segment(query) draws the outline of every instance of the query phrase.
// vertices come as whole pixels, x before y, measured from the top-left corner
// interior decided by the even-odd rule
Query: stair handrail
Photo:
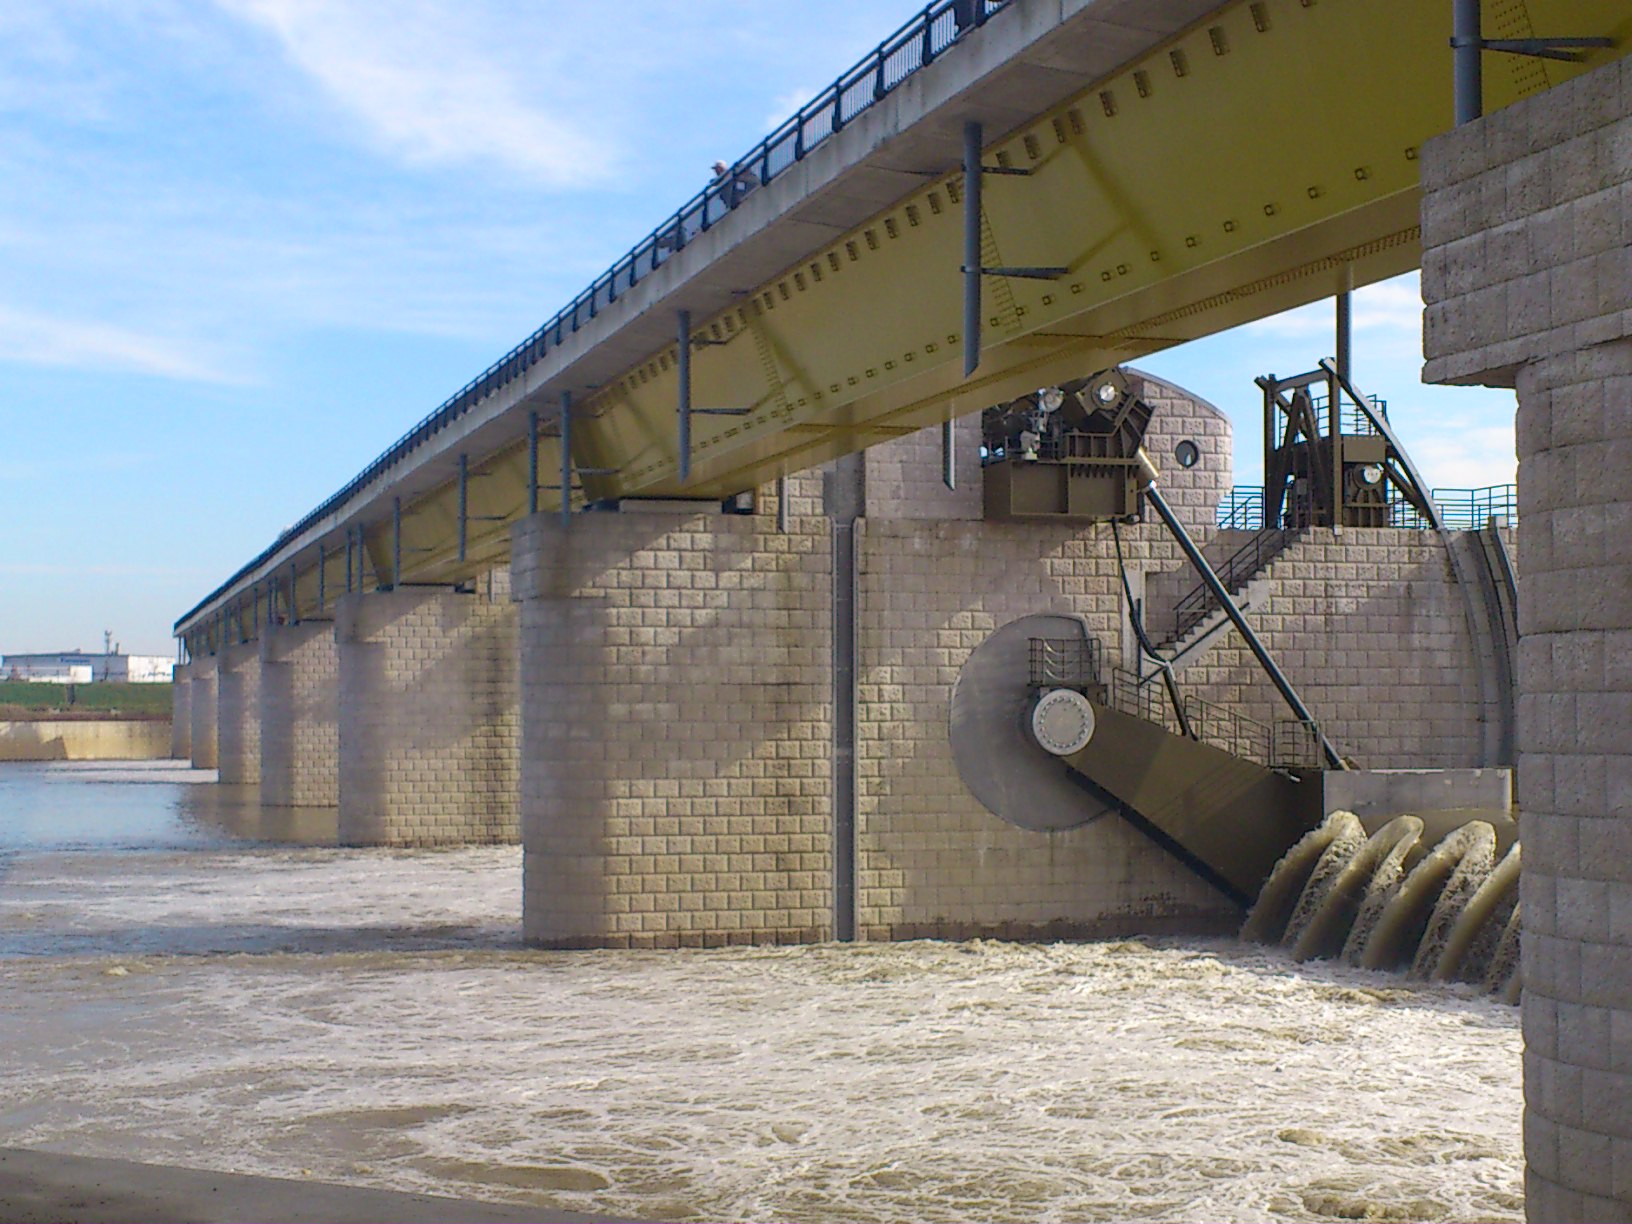
[[[1233,593],[1238,591],[1289,546],[1296,533],[1293,528],[1265,527],[1258,531],[1222,565],[1215,569],[1221,581]],[[1192,629],[1221,606],[1203,581],[1175,603],[1176,627],[1170,641],[1181,639]]]

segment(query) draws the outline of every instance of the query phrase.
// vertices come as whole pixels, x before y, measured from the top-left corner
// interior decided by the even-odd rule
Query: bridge
[[[1230,489],[1228,420],[1195,397],[1128,368],[1141,355],[1422,266],[1428,380],[1515,387],[1519,403],[1519,607],[1516,649],[1509,603],[1471,596],[1474,546],[1504,558],[1500,521],[1479,534],[1399,530],[1380,482],[1393,481],[1442,530],[1392,435],[1348,437],[1344,401],[1365,408],[1341,361],[1301,378],[1285,404],[1284,479],[1259,502],[1299,532],[1261,550],[1241,593],[1326,736],[1367,767],[1517,765],[1525,839],[1522,951],[1530,1208],[1537,1219],[1624,1219],[1632,1203],[1632,1063],[1628,915],[1632,913],[1632,681],[1621,662],[1632,623],[1624,507],[1632,502],[1625,424],[1632,377],[1632,80],[1626,0],[935,0],[513,349],[178,619],[177,752],[280,805],[338,805],[342,838],[362,845],[521,840],[525,854],[524,936],[539,945],[637,947],[852,938],[1049,937],[1238,927],[1246,886],[1199,871],[1124,803],[1120,825],[1069,783],[1016,791],[995,768],[979,801],[948,744],[948,709],[981,709],[982,673],[1024,690],[1022,620],[1048,621],[1073,658],[1142,671],[1150,645],[1134,606],[1185,645],[1183,727],[1202,715],[1268,746],[1260,774],[1280,779],[1279,706],[1244,652],[1246,621],[1181,627],[1189,567],[1241,556],[1242,537],[1215,522]],[[1012,404],[1075,415],[1081,450],[1046,456]],[[1137,513],[1142,495],[1200,541],[1183,550]],[[988,422],[1024,462],[982,467]],[[1174,456],[1157,503],[1135,455]],[[1330,379],[1325,433],[1306,390]],[[1118,410],[1099,433],[1087,393]]]
[[[536,510],[626,498],[725,498],[777,477],[1047,385],[1412,269],[1420,263],[1420,148],[1451,125],[1450,6],[1418,0],[1255,0],[1249,3],[986,0],[959,25],[959,4],[943,0],[921,13],[635,247],[558,314],[457,393],[177,621],[176,631],[194,653],[208,653],[223,623],[276,600],[290,617],[322,614],[349,587],[464,582],[508,555],[510,524]],[[1503,27],[1611,30],[1626,22],[1617,0],[1531,0],[1497,6]],[[1512,58],[1485,78],[1491,110],[1582,71],[1612,52],[1592,51],[1581,64]],[[979,280],[979,352],[967,343],[966,284]],[[981,173],[966,173],[967,125],[979,124]]]

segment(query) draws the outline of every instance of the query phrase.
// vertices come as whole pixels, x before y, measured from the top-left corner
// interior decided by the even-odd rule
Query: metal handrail
[[[1029,644],[1029,685],[1034,690],[1057,688],[1089,689],[1100,685],[1103,666],[1103,643],[1096,637],[1071,638],[1031,638]]]
[[[1263,490],[1261,486],[1233,486],[1221,499],[1215,511],[1216,524],[1220,529],[1257,530],[1263,528]]]
[[[1516,484],[1503,484],[1478,488],[1435,488],[1432,493],[1433,500],[1439,506],[1445,526],[1453,530],[1482,530],[1493,517],[1505,518],[1509,525],[1516,525],[1518,518]]]
[[[1321,763],[1320,735],[1315,723],[1290,718],[1268,725],[1230,708],[1193,695],[1186,695],[1182,701],[1186,722],[1197,740],[1269,768],[1318,768]],[[1141,676],[1118,667],[1112,673],[1105,703],[1119,712],[1151,722],[1175,734],[1184,734],[1164,693],[1152,682],[1154,676]]]
[[[1282,553],[1295,535],[1292,531],[1270,527],[1259,530],[1221,566],[1215,567],[1215,572],[1226,589],[1234,594],[1260,571]],[[1176,627],[1170,641],[1181,638],[1220,606],[1207,585],[1202,583],[1183,596],[1175,605]]]
[[[1494,517],[1504,518],[1510,527],[1518,522],[1517,486],[1510,483],[1472,488],[1434,488],[1430,494],[1447,528],[1454,530],[1480,530]],[[1233,487],[1220,499],[1215,512],[1215,524],[1222,529],[1262,529],[1262,486],[1237,486]],[[1396,489],[1390,488],[1388,526],[1409,529],[1427,529],[1430,525],[1421,513]]]
[[[175,622],[177,628],[275,554],[283,541],[310,528],[347,502],[391,466],[530,368],[573,333],[736,207],[747,190],[776,178],[937,57],[1014,0],[933,0],[881,43],[667,219],[543,325],[411,428],[352,480],[285,531],[270,545]]]

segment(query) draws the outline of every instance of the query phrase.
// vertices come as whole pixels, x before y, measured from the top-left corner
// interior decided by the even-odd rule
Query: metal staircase
[[[1259,530],[1221,566],[1215,568],[1221,582],[1234,596],[1282,554],[1299,535],[1297,530],[1268,527]],[[1175,629],[1157,645],[1163,648],[1175,646],[1211,616],[1222,611],[1222,606],[1205,583],[1200,583],[1175,603]]]

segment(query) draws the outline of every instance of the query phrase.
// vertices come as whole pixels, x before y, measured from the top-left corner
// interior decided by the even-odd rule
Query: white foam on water
[[[512,848],[440,852],[298,851],[123,856],[118,880],[92,855],[40,855],[17,862],[0,886],[0,939],[38,932],[37,954],[0,959],[0,1047],[6,1050],[0,1143],[560,1206],[639,1218],[835,1220],[1522,1219],[1518,1013],[1465,987],[1416,984],[1227,941],[1131,941],[1087,945],[903,944],[660,952],[537,953],[515,947],[520,854]],[[85,955],[43,946],[80,934]],[[129,951],[108,945],[120,927],[131,932]]]

